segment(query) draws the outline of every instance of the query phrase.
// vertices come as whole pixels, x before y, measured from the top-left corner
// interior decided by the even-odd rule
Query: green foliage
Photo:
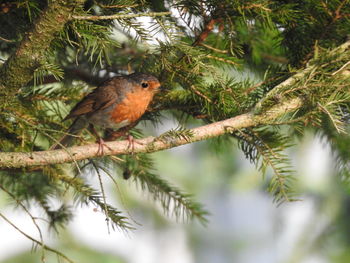
[[[236,136],[240,139],[240,147],[250,161],[255,164],[265,175],[269,166],[273,170],[273,175],[270,181],[269,190],[273,195],[276,202],[280,203],[284,201],[295,201],[295,194],[293,190],[292,184],[294,180],[294,172],[287,154],[283,152],[286,149],[291,146],[290,140],[287,136],[283,136],[278,130],[273,130],[265,128],[259,128],[243,131],[239,131]]]
[[[191,141],[191,137],[193,137],[193,135],[191,131],[183,127],[179,126],[178,128],[169,130],[158,137],[157,139],[163,141],[168,142],[175,139],[183,139],[189,142]]]
[[[52,75],[54,79],[58,81],[62,79],[63,79],[63,72],[61,68],[54,64],[47,63],[37,68],[34,72],[34,77],[33,75],[34,81],[34,87],[43,83],[44,77],[47,75]],[[49,94],[48,92],[45,94]]]
[[[58,177],[58,179],[65,183],[74,190],[75,200],[80,204],[88,205],[93,204],[99,208],[105,214],[107,222],[111,221],[113,229],[117,227],[123,230],[132,229],[131,225],[130,225],[125,216],[123,216],[121,212],[112,206],[106,203],[104,195],[101,192],[94,189],[90,186],[88,184],[84,183],[82,179],[77,176],[73,177],[63,176],[63,175]]]

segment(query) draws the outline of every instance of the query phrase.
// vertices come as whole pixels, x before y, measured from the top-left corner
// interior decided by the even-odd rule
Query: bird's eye
[[[148,83],[143,82],[142,84],[141,84],[143,88],[147,88],[148,87]]]

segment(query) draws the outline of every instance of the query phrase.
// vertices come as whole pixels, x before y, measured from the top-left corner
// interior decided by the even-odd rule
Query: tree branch
[[[202,31],[198,36],[192,45],[193,46],[197,46],[203,43],[208,36],[209,34],[214,28],[215,23],[221,23],[222,21],[222,19],[221,18],[217,19],[211,18],[205,25]]]
[[[257,109],[261,108],[265,101],[266,101],[277,95],[279,95],[279,92],[285,88],[287,86],[291,86],[311,72],[317,68],[317,66],[315,65],[310,65],[303,70],[292,76],[281,83],[279,84],[267,93],[261,101],[256,105],[256,109]],[[330,51],[328,55],[329,56],[339,53],[348,52],[350,52],[350,40],[348,40],[348,41],[336,48]],[[341,71],[342,70],[347,66],[343,66],[340,70]],[[336,75],[338,71],[333,74]]]
[[[31,31],[24,35],[23,39],[16,51],[5,63],[0,69],[0,95],[8,95],[2,97],[7,99],[16,93],[21,87],[29,82],[33,78],[33,74],[36,68],[38,68],[44,59],[48,49],[52,41],[59,32],[63,29],[64,25],[68,22],[75,7],[84,3],[84,0],[77,0],[73,1],[69,0],[57,0],[55,1],[49,1],[48,5],[39,18],[34,23]]]
[[[273,107],[267,111],[256,115],[250,112],[232,118],[196,128],[189,130],[192,135],[190,138],[173,138],[169,139],[149,137],[135,141],[134,150],[130,149],[128,141],[121,141],[107,142],[104,151],[104,156],[137,153],[149,153],[171,148],[178,146],[219,136],[227,133],[231,133],[240,129],[262,125],[272,124],[274,120],[289,112],[293,112],[302,106],[302,99],[296,98],[289,101],[285,101],[278,105]],[[60,150],[25,153],[17,152],[4,152],[0,153],[0,168],[4,169],[65,163],[96,157],[100,157],[98,154],[98,144],[91,144],[89,145],[72,147]]]

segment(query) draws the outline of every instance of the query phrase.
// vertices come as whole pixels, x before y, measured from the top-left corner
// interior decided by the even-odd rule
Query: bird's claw
[[[129,144],[128,145],[127,149],[131,149],[131,153],[134,154],[134,152],[135,144],[134,146],[135,141],[133,136],[129,134],[128,133],[127,139]]]
[[[112,150],[105,142],[102,138],[99,138],[98,141],[98,148],[97,155],[102,156],[104,155],[104,147],[106,147],[110,150]]]
[[[144,144],[140,142],[135,140],[133,136],[129,134],[127,135],[127,139],[129,143],[127,149],[131,149],[131,154],[134,154],[135,147],[135,143],[142,145]]]

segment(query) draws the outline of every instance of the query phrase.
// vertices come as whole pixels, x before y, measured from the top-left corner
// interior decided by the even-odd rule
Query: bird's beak
[[[161,88],[161,84],[159,82],[151,81],[153,82],[149,82],[150,88],[151,90],[155,91],[155,92],[160,90]]]

